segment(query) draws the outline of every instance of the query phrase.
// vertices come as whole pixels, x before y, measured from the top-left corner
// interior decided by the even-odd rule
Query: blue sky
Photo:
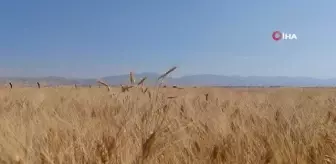
[[[288,0],[277,1],[263,0],[256,1],[200,0],[88,0],[6,0],[2,0],[0,6],[0,76],[53,76],[76,77],[97,77],[127,73],[131,71],[138,72],[162,72],[175,65],[180,68],[173,74],[177,76],[195,74],[210,74],[255,76],[304,76],[322,78],[336,77],[336,20],[336,1]],[[271,35],[274,30],[297,34],[298,40],[283,40],[276,42],[272,40]]]

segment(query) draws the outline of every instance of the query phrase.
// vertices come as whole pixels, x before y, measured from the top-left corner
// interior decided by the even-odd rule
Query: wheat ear
[[[134,75],[133,77],[133,72],[130,72],[130,82],[132,86],[135,82]]]
[[[129,91],[129,89],[133,87],[134,86],[127,86],[121,85],[121,88],[122,92]]]
[[[142,85],[147,78],[148,77],[143,77],[138,83],[138,85]]]
[[[177,67],[175,65],[174,67],[170,69],[165,73],[161,75],[158,79],[158,80],[162,79],[162,80],[169,74],[174,71]]]
[[[106,87],[109,92],[110,90],[110,88],[108,84],[100,80],[98,80],[97,83],[98,83],[105,86]]]

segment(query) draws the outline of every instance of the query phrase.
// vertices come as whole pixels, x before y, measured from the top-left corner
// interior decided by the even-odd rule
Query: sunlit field
[[[150,88],[146,91],[140,88],[132,88],[128,91],[122,93],[120,88],[113,88],[109,91],[105,88],[94,87],[90,88],[78,87],[40,88],[0,88],[0,163],[26,163],[33,164],[46,163],[51,164],[70,163],[149,164],[169,163],[173,164],[224,163],[255,164],[278,163],[284,164],[295,163],[303,164],[314,163],[336,163],[336,89],[330,88],[227,88]]]

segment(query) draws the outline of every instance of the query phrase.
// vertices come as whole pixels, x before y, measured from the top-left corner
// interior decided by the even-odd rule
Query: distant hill
[[[257,76],[241,77],[243,76],[228,76],[205,74],[186,76],[177,78],[173,78],[169,77],[165,79],[165,83],[169,85],[206,86],[336,86],[336,79],[321,79],[305,77],[291,77],[279,76],[275,77]],[[37,81],[46,85],[75,85],[73,84],[82,85],[95,85],[97,79],[80,79],[78,78],[74,79],[70,79],[62,77],[48,76],[50,77],[41,77],[37,78],[29,77],[0,77],[0,83],[4,84],[10,82],[14,83],[18,83],[28,85],[35,85]],[[106,82],[111,85],[115,85],[126,84],[129,82],[129,74],[122,75],[108,76],[100,78],[102,80]],[[142,73],[134,75],[138,82],[142,77],[147,77],[146,84],[151,85],[155,84],[159,74],[155,73]]]

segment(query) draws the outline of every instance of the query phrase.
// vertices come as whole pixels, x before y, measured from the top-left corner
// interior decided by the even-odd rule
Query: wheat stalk
[[[40,83],[38,81],[37,84],[38,88],[40,88]]]
[[[178,67],[175,66],[173,67],[159,77],[158,77],[155,87],[156,85],[156,93],[155,91],[156,95],[156,99],[158,99],[159,95],[159,91],[163,82],[164,78],[172,72]]]
[[[11,90],[13,87],[12,83],[10,81],[9,83]]]
[[[103,85],[107,88],[108,91],[110,91],[110,88],[108,84],[100,80],[98,80],[97,83]]]

